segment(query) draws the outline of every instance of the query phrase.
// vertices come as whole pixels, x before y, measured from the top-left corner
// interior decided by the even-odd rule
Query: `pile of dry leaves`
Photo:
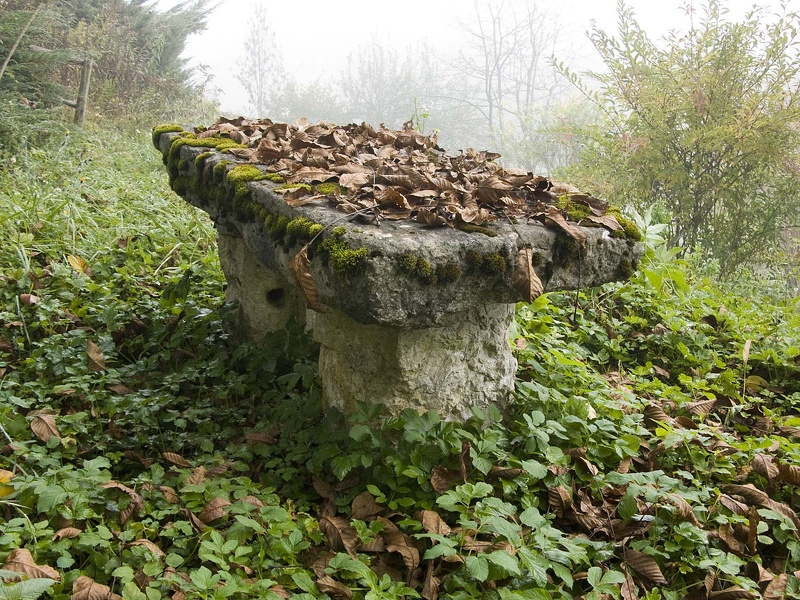
[[[377,130],[366,123],[338,126],[326,123],[311,124],[303,118],[294,124],[274,123],[270,119],[252,120],[240,117],[235,119],[221,118],[217,124],[198,133],[199,137],[226,136],[247,147],[229,150],[237,156],[267,167],[268,171],[282,176],[289,185],[279,190],[291,206],[298,206],[319,201],[329,203],[344,213],[365,212],[375,219],[411,219],[429,226],[479,226],[499,218],[535,218],[583,242],[587,234],[567,220],[567,215],[555,205],[565,193],[571,203],[584,205],[587,216],[580,221],[603,226],[613,231],[623,229],[616,218],[606,213],[608,206],[606,202],[580,192],[572,186],[557,183],[521,169],[505,168],[494,162],[500,154],[469,149],[453,155],[437,146],[436,137],[420,134],[408,121],[399,131],[380,126]]]

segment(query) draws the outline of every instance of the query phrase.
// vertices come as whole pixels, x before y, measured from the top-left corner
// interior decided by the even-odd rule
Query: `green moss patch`
[[[401,271],[416,278],[426,285],[443,284],[447,284],[452,283],[460,279],[462,272],[459,266],[454,262],[433,266],[428,260],[418,257],[411,253],[406,253],[399,258],[399,266]]]
[[[335,271],[346,279],[350,277],[360,275],[365,271],[368,252],[367,248],[351,249],[348,245],[342,238],[346,231],[343,227],[338,227],[331,231],[331,235],[322,242],[320,249],[324,260],[329,262]]]
[[[162,125],[155,126],[152,130],[152,142],[155,147],[159,149],[159,144],[160,138],[163,133],[180,132],[184,132],[183,128],[179,125],[175,124],[160,124]]]
[[[470,271],[483,274],[489,276],[504,275],[510,266],[506,257],[499,253],[483,253],[471,250],[466,253],[466,261]]]
[[[490,237],[495,237],[499,234],[497,232],[487,227],[480,226],[467,223],[458,223],[454,226],[459,230],[470,233],[480,233],[486,235]]]

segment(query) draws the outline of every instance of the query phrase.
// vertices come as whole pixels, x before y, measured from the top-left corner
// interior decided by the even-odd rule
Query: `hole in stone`
[[[286,291],[282,288],[277,288],[271,290],[267,292],[266,297],[268,303],[273,306],[280,309],[286,305]]]

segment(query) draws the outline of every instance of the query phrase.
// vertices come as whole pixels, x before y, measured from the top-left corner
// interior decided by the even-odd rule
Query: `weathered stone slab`
[[[220,232],[220,259],[228,281],[227,299],[239,301],[240,323],[252,338],[281,327],[290,318],[305,320],[305,305],[318,303],[323,312],[309,312],[307,320],[321,346],[320,365],[326,403],[348,413],[357,401],[378,402],[393,413],[409,406],[432,409],[447,418],[461,419],[471,414],[471,407],[504,402],[513,386],[516,365],[506,337],[515,303],[526,298],[514,283],[515,260],[522,249],[530,249],[533,268],[545,291],[584,288],[626,278],[633,272],[642,253],[641,243],[612,236],[604,227],[580,228],[584,243],[534,220],[495,221],[481,230],[493,235],[447,227],[431,228],[410,220],[361,222],[353,215],[344,215],[321,201],[293,207],[276,191],[280,184],[263,178],[264,169],[217,150],[173,143],[181,137],[176,133],[162,133],[155,141],[165,157],[173,190],[210,215]],[[304,247],[309,259],[302,284],[292,275],[291,262]]]
[[[283,218],[285,224],[305,219],[328,228],[311,247],[311,270],[322,303],[338,309],[360,323],[424,328],[441,322],[447,315],[468,310],[476,305],[494,303],[506,304],[524,300],[512,284],[514,258],[522,247],[532,248],[534,268],[546,291],[584,288],[626,278],[632,274],[641,255],[641,244],[613,237],[604,228],[582,228],[588,237],[583,247],[575,240],[536,221],[524,223],[495,222],[489,226],[495,237],[448,228],[430,228],[412,221],[384,221],[377,225],[352,222],[326,205],[291,207],[274,190],[279,185],[267,180],[244,183],[250,193],[249,206],[236,206],[233,185],[219,176],[239,163],[234,157],[216,152],[196,164],[196,158],[209,149],[183,146],[180,150],[181,169],[173,179],[173,187],[189,202],[208,212],[222,234],[239,237],[262,264],[291,280],[289,262],[311,236],[277,231],[274,220]],[[332,240],[334,229],[342,234],[335,240],[341,246],[333,252],[324,252],[325,240]],[[159,147],[166,155],[176,134],[162,134]],[[354,255],[359,251],[365,255],[362,260]],[[272,216],[272,226],[266,222]]]

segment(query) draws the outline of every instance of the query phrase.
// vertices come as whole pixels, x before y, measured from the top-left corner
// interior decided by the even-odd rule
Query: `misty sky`
[[[357,54],[359,46],[375,43],[388,44],[400,51],[424,39],[436,51],[445,53],[457,48],[464,34],[459,22],[469,22],[476,11],[471,0],[338,0],[304,0],[293,2],[269,0],[221,0],[210,20],[208,30],[190,41],[187,51],[192,65],[205,64],[213,76],[212,86],[217,89],[223,110],[229,112],[247,112],[244,91],[234,77],[250,25],[249,18],[257,1],[266,5],[288,72],[296,79],[305,83],[340,73],[350,54]],[[585,34],[593,22],[610,33],[616,29],[616,0],[540,0],[538,6],[550,15],[547,25],[560,29],[565,41],[563,53],[575,55],[574,63],[579,69],[598,67]],[[698,11],[703,2],[687,0],[628,0],[643,27],[657,39],[673,28],[684,28],[688,22],[685,6],[694,5]],[[753,4],[753,0],[722,0],[732,19],[740,19]],[[761,0],[758,4],[779,11],[782,0]],[[789,10],[800,9],[800,0],[784,0]],[[177,0],[160,0],[159,6],[170,7]]]

